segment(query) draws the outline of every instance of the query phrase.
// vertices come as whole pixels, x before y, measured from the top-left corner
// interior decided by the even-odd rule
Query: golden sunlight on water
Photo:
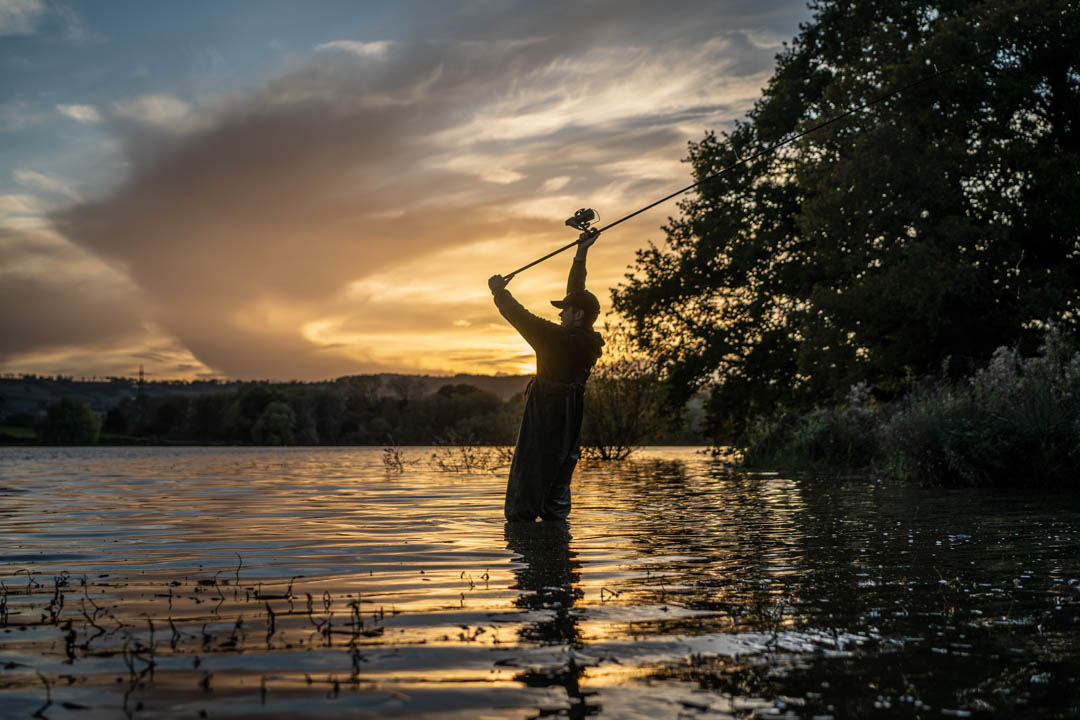
[[[525,717],[556,713],[573,717],[747,717],[758,713],[851,716],[876,702],[957,710],[985,694],[1006,711],[992,682],[1004,664],[1022,668],[1026,678],[1075,668],[1078,621],[1076,504],[983,494],[966,497],[966,515],[957,518],[953,494],[861,481],[854,484],[731,470],[690,449],[650,449],[631,462],[578,468],[571,524],[505,524],[501,516],[504,472],[441,473],[429,459],[434,449],[406,448],[403,472],[384,466],[381,449],[0,448],[0,535],[4,547],[0,702],[14,718],[43,710],[47,717],[249,715]],[[1017,680],[1009,697],[1039,698],[1043,684]]]

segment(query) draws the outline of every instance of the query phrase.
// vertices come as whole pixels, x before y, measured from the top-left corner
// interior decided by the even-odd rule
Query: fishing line
[[[587,221],[584,228],[599,234],[667,201],[713,180],[751,161],[768,154],[803,137],[869,108],[901,93],[950,73],[969,63],[960,62],[910,83],[803,131],[760,150],[704,178],[655,201],[598,229],[589,229]],[[516,275],[581,243],[580,237],[574,241],[503,276],[507,283]],[[996,52],[996,48],[978,55],[971,65],[991,53]],[[578,211],[575,217],[567,221],[567,225],[583,229],[570,221],[580,216],[583,211]]]

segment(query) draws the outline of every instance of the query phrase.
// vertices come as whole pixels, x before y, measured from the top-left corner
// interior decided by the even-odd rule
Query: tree
[[[46,416],[41,427],[41,437],[44,443],[62,445],[84,445],[97,443],[100,429],[100,419],[86,404],[64,397],[50,405],[46,411]]]
[[[633,352],[624,330],[607,327],[605,331],[608,353],[594,369],[586,386],[585,413],[582,430],[582,444],[585,452],[606,460],[624,460],[635,448],[659,437],[668,426],[672,425],[660,374],[655,362],[647,356]]]
[[[275,400],[267,404],[252,429],[252,437],[255,442],[270,445],[287,445],[295,442],[295,431],[297,423],[297,417],[293,410],[284,402]]]
[[[689,149],[695,176],[699,180],[780,140],[946,67],[958,67],[704,184],[679,206],[684,215],[665,226],[666,244],[639,251],[634,272],[615,292],[615,308],[631,322],[634,340],[663,366],[674,401],[684,400],[702,387],[711,387],[710,430],[717,441],[739,440],[753,418],[840,400],[854,383],[867,380],[879,393],[902,393],[907,379],[938,371],[945,360],[954,373],[969,373],[1002,344],[1035,348],[1041,322],[1055,321],[1075,332],[1080,326],[1080,203],[1080,120],[1080,9],[1068,0],[965,2],[939,0],[820,0],[811,4],[814,16],[777,60],[776,71],[750,115],[726,135],[709,134]]]

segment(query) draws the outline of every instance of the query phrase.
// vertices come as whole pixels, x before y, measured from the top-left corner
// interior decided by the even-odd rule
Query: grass
[[[37,434],[34,428],[22,426],[10,425],[0,425],[0,438],[6,437],[21,440],[37,441]]]

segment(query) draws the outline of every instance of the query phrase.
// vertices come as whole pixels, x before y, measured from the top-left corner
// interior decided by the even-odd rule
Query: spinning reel
[[[591,230],[590,224],[598,220],[598,215],[595,210],[588,208],[583,208],[576,211],[574,215],[565,221],[565,225],[576,229],[582,232],[587,232]]]

